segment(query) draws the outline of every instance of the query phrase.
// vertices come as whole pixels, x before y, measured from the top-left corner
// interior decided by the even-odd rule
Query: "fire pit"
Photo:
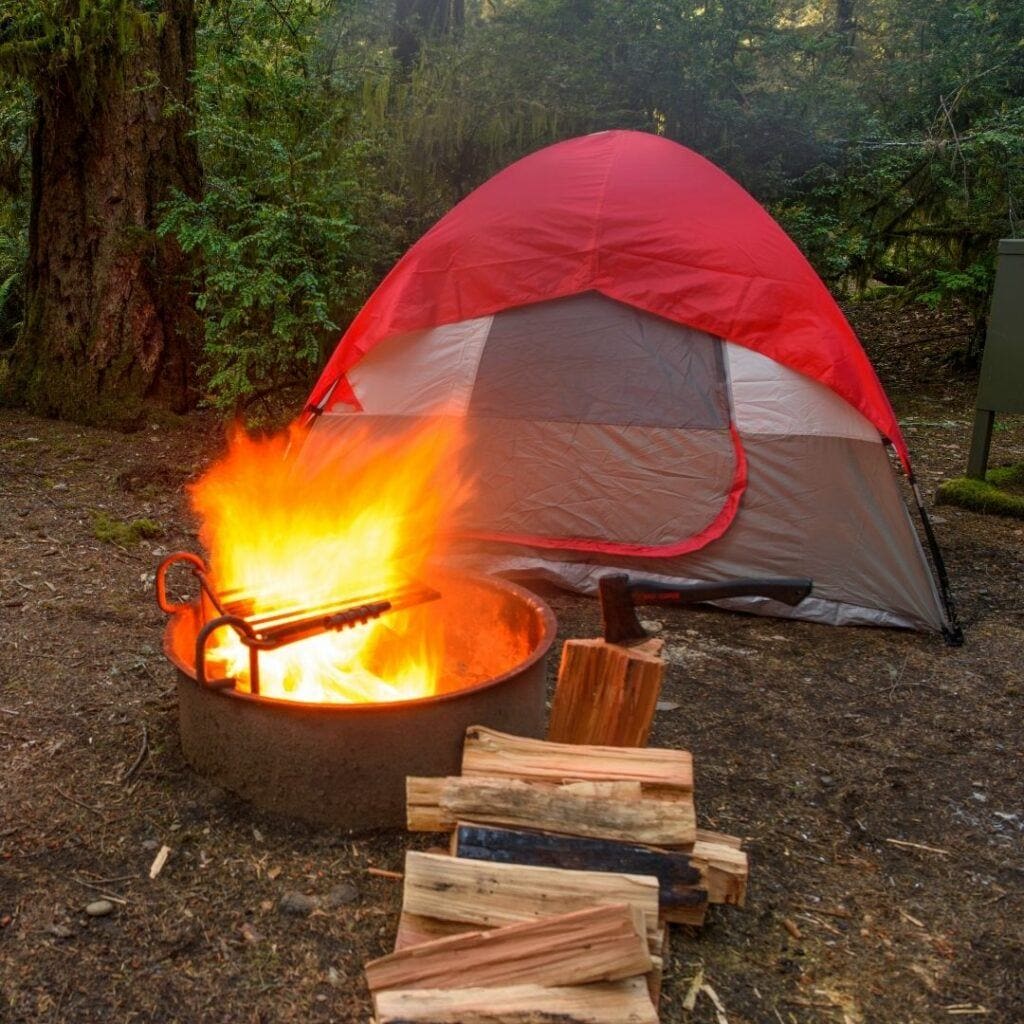
[[[520,735],[539,736],[544,728],[545,660],[556,631],[552,613],[535,595],[507,581],[454,574],[432,579],[439,593],[417,596],[429,602],[431,622],[441,633],[441,663],[430,695],[382,702],[313,702],[269,694],[248,678],[223,678],[213,667],[208,626],[217,615],[205,585],[196,601],[179,605],[167,600],[165,579],[168,567],[177,561],[188,561],[203,581],[203,562],[183,553],[165,560],[158,574],[158,600],[169,618],[164,641],[165,652],[177,668],[181,743],[186,760],[205,777],[262,808],[315,823],[354,828],[397,826],[404,823],[405,776],[458,774],[463,737],[468,725],[482,724]],[[348,611],[372,618],[371,601]],[[230,623],[219,627],[220,633],[235,629]]]

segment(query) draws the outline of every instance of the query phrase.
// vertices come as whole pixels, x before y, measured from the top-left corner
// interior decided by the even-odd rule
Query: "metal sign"
[[[1024,239],[1004,239],[999,242],[997,267],[976,404],[976,414],[967,470],[967,476],[984,479],[988,461],[993,426],[996,413],[1024,413]]]

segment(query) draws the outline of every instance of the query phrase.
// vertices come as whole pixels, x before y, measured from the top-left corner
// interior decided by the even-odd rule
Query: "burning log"
[[[602,639],[571,639],[564,644],[549,727],[548,737],[552,742],[594,744],[624,747],[642,747],[647,742],[664,676],[665,663],[651,647],[659,641],[628,647],[609,643]]]
[[[657,1024],[658,1016],[641,981],[631,979],[623,982],[571,987],[547,987],[536,985],[450,990],[417,989],[382,992],[374,997],[376,1024],[535,1024],[539,1021],[557,1021],[561,1024]]]
[[[441,779],[407,779],[407,810],[409,831],[449,831],[460,819],[485,824],[508,825],[579,836],[679,847],[693,844],[696,838],[696,823],[692,794],[681,794],[677,800],[663,800],[644,795],[639,782],[614,781],[553,784],[507,779],[452,777]]]
[[[485,931],[470,932],[407,948],[365,964],[365,974],[372,993],[392,989],[453,989],[528,984],[550,986],[576,985],[602,981],[614,981],[648,973],[652,967],[643,915],[637,908],[624,904],[613,904]]]

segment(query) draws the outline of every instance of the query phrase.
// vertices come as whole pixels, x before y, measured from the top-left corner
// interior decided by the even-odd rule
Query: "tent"
[[[478,497],[465,512],[455,556],[461,565],[499,573],[541,575],[587,593],[610,567],[649,579],[675,583],[766,576],[810,577],[815,593],[794,610],[758,597],[728,602],[745,610],[839,623],[956,630],[939,559],[939,589],[905,506],[886,445],[909,474],[909,453],[892,408],[862,347],[822,282],[782,229],[736,182],[699,155],[659,136],[614,130],[562,142],[523,158],[479,187],[430,229],[396,265],[346,331],[310,396],[308,406],[316,433],[344,430],[354,416],[392,424],[438,411],[466,417],[471,439],[467,458],[479,481]]]

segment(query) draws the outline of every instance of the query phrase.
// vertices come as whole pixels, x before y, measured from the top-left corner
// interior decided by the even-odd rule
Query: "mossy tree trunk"
[[[36,412],[82,422],[130,427],[138,424],[148,399],[182,412],[190,403],[199,321],[190,298],[189,261],[172,238],[157,238],[158,206],[175,189],[197,196],[201,185],[199,158],[191,130],[190,74],[195,63],[195,13],[193,0],[160,0],[161,16],[138,33],[128,52],[112,46],[68,62],[38,86],[32,138],[32,194],[24,326],[13,353],[5,387],[6,396]]]
[[[392,41],[397,59],[407,68],[411,67],[418,57],[422,41],[428,37],[440,38],[461,32],[465,21],[465,0],[396,0]]]

